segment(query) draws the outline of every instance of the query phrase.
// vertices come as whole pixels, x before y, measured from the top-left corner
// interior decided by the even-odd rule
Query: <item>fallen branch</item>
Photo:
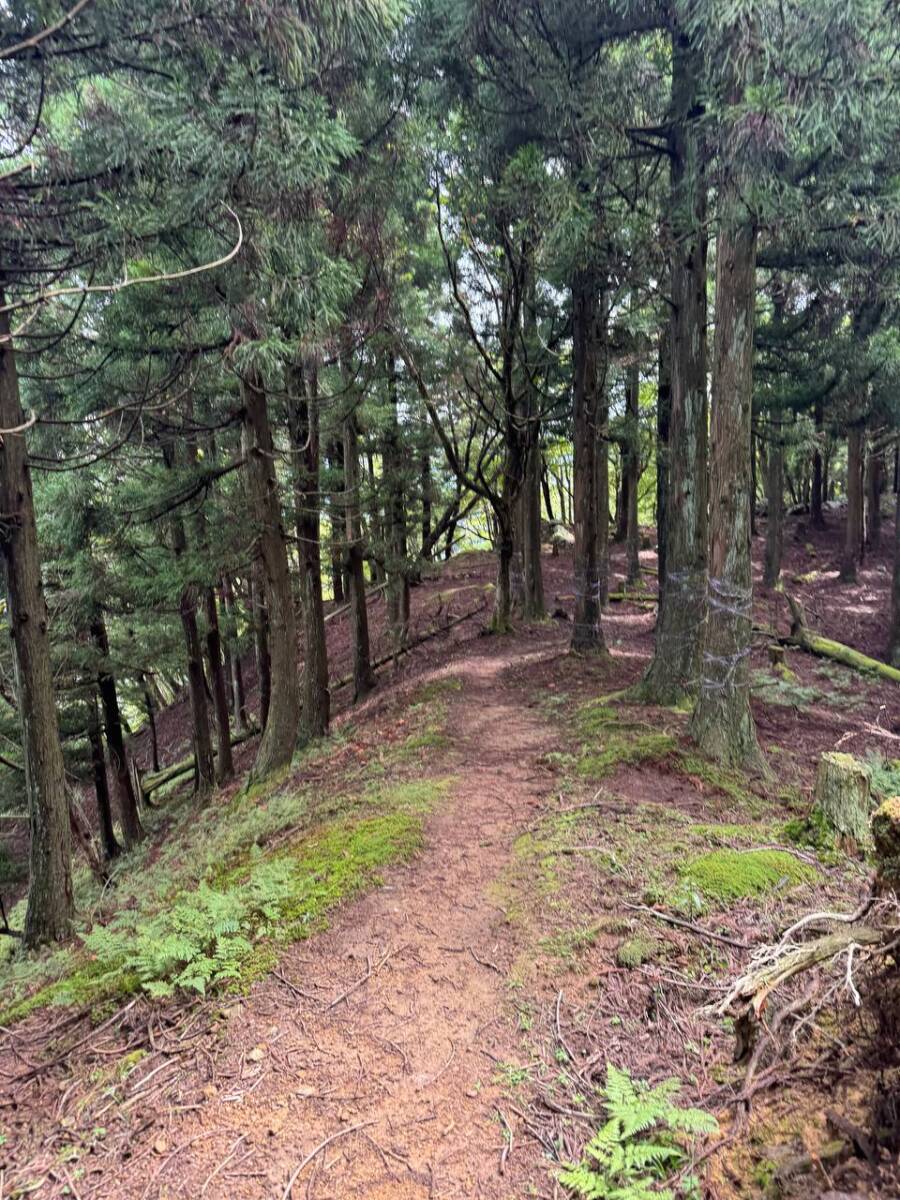
[[[294,1170],[282,1195],[282,1200],[290,1200],[293,1187],[297,1179],[307,1165],[324,1149],[335,1141],[360,1130],[376,1124],[376,1120],[372,1119],[338,1131],[322,1141],[308,1154]]]
[[[704,928],[694,923],[662,912],[649,906],[632,904],[625,902],[624,907],[630,910],[646,913],[659,920],[684,929],[699,936],[745,950],[750,949],[750,945],[745,942],[726,936]]]
[[[846,645],[815,633],[809,629],[802,604],[786,592],[785,597],[791,612],[791,635],[787,638],[779,638],[778,641],[782,644],[795,646],[817,656],[826,658],[858,671],[877,675],[891,682],[900,683],[900,670],[881,661],[870,657]]]

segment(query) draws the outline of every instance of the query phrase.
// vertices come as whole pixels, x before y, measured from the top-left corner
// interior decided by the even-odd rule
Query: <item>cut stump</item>
[[[894,796],[884,801],[872,816],[872,834],[878,871],[877,888],[880,892],[893,891],[900,895],[900,797]]]
[[[852,843],[853,848],[869,846],[872,840],[870,819],[871,807],[869,769],[851,755],[837,752],[826,752],[820,757],[815,787],[815,806],[843,844]]]

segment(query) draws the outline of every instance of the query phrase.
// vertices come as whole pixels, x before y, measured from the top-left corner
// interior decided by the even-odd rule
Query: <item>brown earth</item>
[[[491,1200],[563,1195],[552,1170],[557,1159],[576,1156],[600,1117],[574,1097],[601,1082],[607,1059],[653,1079],[681,1073],[692,1100],[716,1108],[738,1092],[741,1076],[730,1074],[730,1033],[698,1016],[699,1004],[721,989],[743,960],[740,949],[716,946],[696,981],[697,942],[690,933],[659,926],[666,957],[630,971],[616,961],[627,903],[640,901],[663,833],[685,826],[759,819],[722,790],[658,763],[623,766],[601,786],[573,779],[564,757],[577,752],[571,720],[578,704],[636,681],[652,651],[653,610],[619,603],[603,618],[613,658],[602,663],[571,658],[565,619],[521,628],[510,638],[480,638],[480,616],[453,627],[386,670],[379,692],[352,710],[344,692],[336,721],[374,744],[387,716],[398,713],[415,685],[451,676],[463,686],[447,696],[446,747],[423,749],[422,775],[453,774],[454,785],[426,823],[426,847],[409,865],[388,870],[381,888],[343,907],[327,931],[293,947],[247,997],[155,1006],[138,999],[96,1031],[55,1010],[20,1023],[0,1041],[0,1119],[9,1142],[0,1148],[0,1195],[73,1196],[78,1200],[249,1200],[304,1196],[327,1200],[476,1197]],[[838,697],[841,703],[753,703],[760,736],[779,777],[760,791],[772,820],[791,816],[807,793],[819,751],[837,746],[894,755],[900,710],[895,687],[858,678],[832,689],[819,661],[794,652],[788,658],[802,685]],[[838,541],[803,531],[788,538],[786,580],[801,593],[817,629],[875,654],[886,631],[890,582],[887,553],[870,556],[857,587],[837,586],[827,565]],[[754,941],[814,903],[851,906],[866,884],[863,871],[825,868],[818,889],[735,906],[712,921],[723,936]],[[476,605],[494,566],[487,555],[466,555],[414,593],[417,627],[428,630]],[[798,1070],[796,1098],[821,1141],[824,1108],[845,1092],[821,1069],[818,1084]],[[707,1182],[711,1196],[758,1195],[748,1164],[725,1156]],[[571,615],[571,560],[545,559],[548,602]],[[97,1073],[137,1048],[148,1052],[124,1088],[98,1095]],[[529,858],[527,838],[573,811],[572,843]],[[350,650],[345,623],[328,626],[334,676],[345,673]],[[758,593],[756,620],[788,627],[782,597]],[[169,760],[182,753],[183,718],[174,710],[161,718]],[[644,720],[683,739],[683,718],[653,713]],[[853,1181],[867,1195],[895,1194],[871,1175]],[[767,1140],[804,1142],[805,1132],[780,1127]],[[387,643],[381,603],[372,606],[377,641]],[[790,577],[819,567],[820,578],[793,586]],[[754,669],[766,669],[765,641],[754,647]],[[770,1125],[783,1124],[781,1110],[766,1109]],[[848,1022],[848,1044],[860,1030]]]

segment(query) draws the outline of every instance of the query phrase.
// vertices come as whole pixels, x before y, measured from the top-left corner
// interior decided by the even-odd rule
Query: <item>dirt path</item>
[[[174,1115],[165,1138],[158,1137],[133,1186],[119,1181],[97,1195],[222,1197],[234,1200],[282,1196],[292,1171],[325,1139],[339,1135],[302,1170],[293,1187],[293,1197],[411,1200],[462,1197],[507,1200],[526,1194],[526,1181],[544,1177],[533,1146],[517,1143],[501,1175],[503,1093],[493,1081],[501,1062],[515,1061],[521,1047],[509,1011],[506,971],[515,951],[501,911],[490,899],[490,887],[508,861],[513,840],[534,818],[549,788],[535,761],[554,737],[516,685],[527,665],[557,651],[494,641],[443,672],[463,681],[452,697],[447,731],[453,743],[448,765],[458,781],[428,823],[426,848],[409,867],[392,872],[385,887],[344,908],[328,932],[290,950],[273,976],[230,1013],[201,1103],[185,1115]],[[446,768],[423,761],[423,774],[439,774]]]

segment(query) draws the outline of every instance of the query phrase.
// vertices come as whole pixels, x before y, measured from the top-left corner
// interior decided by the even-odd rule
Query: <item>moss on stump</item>
[[[900,797],[894,796],[884,801],[872,816],[872,834],[878,871],[878,884],[880,890],[892,890],[900,894]]]
[[[851,848],[871,845],[870,813],[871,809],[871,778],[869,768],[849,754],[827,751],[820,757],[815,787],[815,806],[841,842]]]

